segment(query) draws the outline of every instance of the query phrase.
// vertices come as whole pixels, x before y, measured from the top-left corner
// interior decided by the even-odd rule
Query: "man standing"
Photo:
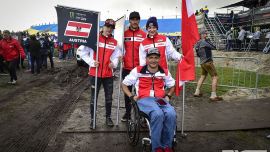
[[[141,43],[144,39],[146,37],[146,33],[142,30],[141,30],[139,26],[140,20],[140,15],[139,13],[134,11],[135,12],[131,12],[129,16],[129,21],[130,25],[128,29],[124,32],[124,44],[125,50],[123,60],[123,70],[122,75],[123,79],[129,74],[132,69],[138,66],[139,66],[139,47]],[[121,120],[121,121],[126,122],[130,117],[131,106],[130,103],[130,99],[125,94],[125,105],[126,111],[124,115]],[[129,90],[132,91],[132,86],[129,86]]]
[[[16,71],[17,63],[20,56],[23,60],[25,58],[25,54],[23,49],[22,47],[17,40],[12,38],[9,31],[8,30],[4,30],[6,31],[3,31],[3,38],[0,42],[0,52],[2,52],[2,54],[5,60],[7,61],[8,67],[10,74],[10,82],[7,82],[11,84],[16,84],[17,78]]]
[[[152,151],[157,152],[172,152],[172,146],[174,134],[174,131],[176,127],[176,114],[175,110],[169,103],[169,101],[174,92],[175,81],[172,77],[170,73],[167,69],[163,69],[159,64],[161,54],[157,48],[150,48],[147,53],[146,58],[147,64],[144,66],[139,66],[133,69],[128,76],[124,79],[122,83],[122,87],[124,92],[131,100],[136,101],[139,109],[147,115],[150,119],[151,139]],[[134,96],[127,87],[133,85],[136,87],[136,93]],[[165,92],[165,85],[168,89],[168,93]]]
[[[217,88],[218,78],[216,70],[214,64],[213,65],[212,49],[215,49],[215,46],[206,40],[207,35],[207,31],[203,30],[202,30],[200,34],[201,35],[201,39],[196,43],[195,47],[197,55],[200,59],[201,69],[201,76],[197,84],[197,86],[196,90],[194,94],[194,97],[201,97],[202,95],[200,91],[200,89],[203,83],[206,78],[208,73],[211,75],[212,79],[212,90],[210,98],[211,101],[218,101],[223,100],[221,97],[217,96],[216,92]]]
[[[148,33],[147,37],[144,39],[140,45],[139,52],[140,61],[140,65],[142,66],[146,64],[146,57],[147,51],[151,48],[158,48],[158,49],[160,52],[160,58],[159,65],[164,69],[168,69],[168,58],[171,58],[177,61],[181,60],[182,55],[178,52],[176,51],[168,37],[161,35],[159,35],[157,31],[158,29],[158,25],[157,18],[155,17],[151,17],[147,20],[146,27]]]
[[[121,51],[119,47],[117,45],[117,41],[113,38],[112,33],[115,28],[115,21],[111,19],[107,19],[105,22],[104,26],[103,26],[101,34],[99,35],[98,50],[98,62],[96,59],[96,51],[93,51],[91,48],[87,47],[80,47],[81,51],[81,56],[84,61],[89,65],[89,71],[91,87],[91,96],[90,107],[91,115],[90,128],[93,129],[94,109],[94,101],[95,89],[97,89],[97,95],[98,97],[99,90],[102,83],[105,92],[106,124],[106,125],[110,127],[114,126],[114,124],[111,118],[112,99],[113,89],[113,68],[116,68],[118,64],[120,56],[121,56]],[[96,68],[98,68],[97,81],[97,88],[95,88],[95,80]]]
[[[238,34],[238,38],[239,50],[245,49],[245,36],[246,32],[242,26],[240,26],[240,32]]]
[[[255,47],[256,51],[259,51],[259,45],[260,37],[261,33],[259,27],[258,28],[257,26],[256,31],[253,36],[254,42],[255,43]]]
[[[232,26],[230,30],[226,32],[227,43],[226,44],[226,51],[231,51],[232,49],[232,34],[234,33],[232,33],[234,29]]]

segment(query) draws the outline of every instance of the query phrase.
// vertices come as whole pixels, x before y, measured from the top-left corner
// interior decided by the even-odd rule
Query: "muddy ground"
[[[33,75],[21,69],[18,73],[19,80],[17,86],[12,86],[6,83],[10,78],[6,76],[0,76],[0,152],[95,152],[109,152],[113,151],[122,152],[131,152],[140,151],[141,146],[133,147],[128,144],[127,138],[125,132],[70,132],[64,132],[63,129],[76,108],[82,101],[86,103],[89,99],[87,95],[89,92],[89,83],[87,75],[87,69],[81,67],[77,67],[75,61],[58,62],[56,58],[56,69],[43,70],[40,75]],[[187,132],[188,136],[183,139],[179,131],[177,135],[178,143],[176,151],[187,152],[215,152],[223,150],[266,150],[270,151],[270,140],[265,137],[270,134],[270,126],[262,129],[228,131],[202,132],[204,131],[196,132],[197,131]],[[201,101],[192,101],[195,104]],[[89,122],[80,122],[83,124]],[[191,93],[186,96],[191,96]],[[196,100],[203,100],[206,98]],[[100,99],[102,104],[102,97]],[[86,112],[84,115],[87,116]]]

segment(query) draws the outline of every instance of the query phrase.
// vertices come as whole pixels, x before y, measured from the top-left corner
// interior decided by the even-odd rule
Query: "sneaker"
[[[14,85],[16,84],[16,80],[14,80],[10,83]]]
[[[130,120],[130,114],[129,116],[126,112],[121,119],[122,122],[128,122],[126,121]]]
[[[106,125],[110,127],[113,127],[114,125],[114,124],[111,118],[109,117],[107,117],[106,120]]]
[[[200,94],[195,94],[192,96],[197,97],[202,97],[202,96],[201,92]]]

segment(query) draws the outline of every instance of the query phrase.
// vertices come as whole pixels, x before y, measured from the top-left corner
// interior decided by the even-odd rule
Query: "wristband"
[[[136,95],[132,95],[128,98],[132,101],[134,101],[134,96]]]

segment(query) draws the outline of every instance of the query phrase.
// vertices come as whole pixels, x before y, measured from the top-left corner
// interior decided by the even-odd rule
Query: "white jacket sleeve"
[[[182,53],[181,55],[180,53],[176,51],[168,37],[166,39],[166,54],[168,58],[171,58],[175,60],[176,61],[180,61],[182,57]]]
[[[110,59],[113,64],[113,68],[116,68],[118,64],[119,60],[119,57],[122,55],[120,47],[117,45],[110,58]]]
[[[82,45],[78,48],[79,54],[81,56],[82,60],[83,60],[91,67],[95,67],[94,62],[95,60],[93,58],[93,49],[90,48],[86,46]]]
[[[168,74],[165,78],[165,85],[169,88],[173,87],[175,85],[175,81],[172,77],[170,72],[168,70]]]
[[[143,44],[140,44],[139,51],[139,62],[140,66],[144,66],[146,63],[146,52],[143,46],[141,45]]]
[[[133,69],[130,73],[131,74],[128,74],[125,78],[122,83],[126,85],[127,86],[131,86],[136,84],[134,83],[136,83],[138,78],[137,67]]]

